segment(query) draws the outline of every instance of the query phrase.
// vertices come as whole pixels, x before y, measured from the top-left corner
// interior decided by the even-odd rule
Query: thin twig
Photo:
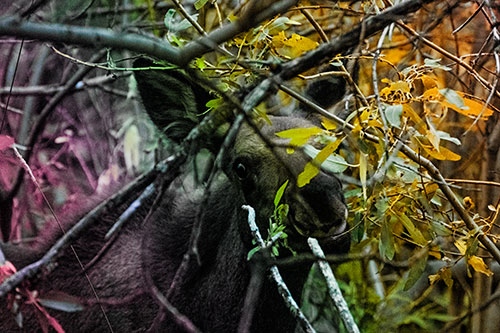
[[[50,84],[46,85],[40,85],[24,87],[17,86],[12,88],[12,92],[7,88],[0,88],[0,96],[4,95],[21,96],[38,96],[53,95],[65,89],[65,85],[59,85]],[[117,79],[129,77],[131,73],[123,73],[123,75],[104,75],[82,80],[72,87],[71,92],[75,92],[84,90],[86,88],[93,88],[102,86],[103,84],[115,82]]]
[[[55,108],[72,89],[79,82],[93,69],[90,67],[80,67],[77,71],[68,81],[65,85],[64,89],[54,95],[41,111],[36,123],[33,128],[27,141],[27,149],[23,158],[29,163],[35,144],[39,138],[40,133],[42,132],[49,117]],[[24,169],[20,168],[18,172],[13,186],[8,195],[11,199],[16,195],[19,190],[23,180],[24,174]],[[94,55],[90,60],[92,62],[96,62],[105,54],[105,50],[101,50]]]
[[[55,268],[51,263],[55,260],[59,253],[72,242],[80,237],[81,234],[95,223],[99,222],[102,215],[114,209],[130,198],[133,194],[141,191],[153,181],[160,171],[161,165],[137,179],[118,192],[107,200],[101,203],[87,214],[71,228],[51,247],[41,259],[23,268],[3,282],[0,286],[0,298],[4,296],[15,288],[23,281],[36,275],[43,269],[49,272]]]
[[[401,21],[397,21],[398,25],[411,34],[419,38],[423,43],[432,48],[446,57],[454,61],[458,64],[463,67],[479,82],[486,88],[491,91],[494,91],[497,97],[500,97],[500,94],[490,82],[482,77],[473,67],[456,56],[422,36],[412,28]]]
[[[32,181],[41,195],[43,199],[51,214],[55,220],[63,235],[66,235],[66,231],[64,229],[61,222],[53,209],[53,208],[49,201],[45,195],[32,171],[15,146],[11,146],[16,156],[21,163],[23,167],[29,175]],[[80,268],[84,273],[85,278],[89,285],[93,295],[99,305],[99,307],[110,332],[114,332],[113,328],[110,322],[105,310],[103,306],[100,302],[100,299],[94,286],[91,280],[89,275],[85,272],[83,264],[74,247],[70,244],[69,246]]]

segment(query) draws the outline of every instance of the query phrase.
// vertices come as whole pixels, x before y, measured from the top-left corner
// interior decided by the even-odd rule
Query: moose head
[[[96,303],[95,296],[72,253],[64,253],[58,261],[58,267],[47,277],[39,279],[31,287],[39,292],[41,298],[49,298],[62,293],[81,303],[82,309],[71,313],[48,308],[51,315],[68,331],[106,331],[109,325],[116,331],[141,331],[151,328],[171,332],[180,331],[177,323],[157,306],[157,296],[147,286],[152,283],[182,313],[204,332],[235,332],[238,326],[251,273],[248,255],[253,246],[246,214],[240,206],[247,204],[255,208],[257,225],[264,234],[275,209],[274,199],[278,190],[288,181],[281,200],[290,207],[283,221],[290,248],[304,252],[307,236],[317,237],[327,252],[347,252],[350,237],[345,233],[347,212],[340,181],[333,175],[322,171],[305,186],[298,187],[295,180],[310,158],[299,149],[292,154],[287,153],[287,141],[275,134],[288,129],[313,127],[315,123],[298,112],[298,116],[269,116],[269,120],[243,124],[221,162],[222,169],[206,193],[188,187],[176,188],[176,181],[163,193],[160,200],[151,200],[138,209],[113,243],[102,250],[106,243],[104,235],[126,206],[102,216],[101,222],[92,227],[73,245],[84,266],[88,265],[86,272],[100,300]],[[213,97],[207,91],[179,69],[164,70],[156,69],[135,71],[138,89],[147,113],[160,130],[173,141],[179,142],[199,123],[207,101]],[[251,330],[257,332],[292,332],[295,323],[272,282],[265,279],[255,310]],[[192,227],[199,218],[200,225],[198,260],[189,266],[184,279],[173,293],[170,289],[184,255],[189,250]],[[53,234],[29,248],[1,245],[8,258],[19,266],[28,262],[23,253],[33,259],[42,256],[51,245]],[[299,297],[308,272],[307,267],[299,266],[283,269],[282,274],[293,295]],[[19,309],[28,330],[39,328],[35,309],[24,302]],[[16,327],[14,316],[0,303],[0,330],[11,330]],[[228,126],[220,126],[210,138],[207,147],[216,153]],[[151,61],[141,59],[135,62],[135,67],[151,67]],[[154,203],[154,213],[143,223]],[[279,251],[284,256],[288,251]]]
[[[276,192],[286,181],[288,185],[282,200],[289,205],[290,209],[287,219],[291,234],[299,234],[304,237],[318,237],[327,240],[328,236],[336,236],[344,231],[346,224],[347,209],[344,201],[341,182],[332,174],[328,174],[322,171],[301,189],[296,184],[297,177],[311,159],[301,151],[290,154],[287,150],[287,140],[277,137],[277,133],[290,129],[314,127],[318,122],[310,117],[306,120],[302,111],[296,116],[269,116],[267,121],[261,120],[253,124],[243,123],[232,145],[222,161],[222,168],[227,179],[237,191],[239,202],[253,206],[257,209],[257,223],[264,232],[268,226],[268,221],[274,210],[273,202]],[[180,71],[172,70],[136,71],[135,76],[143,103],[150,117],[160,130],[173,140],[179,143],[201,120],[201,116],[206,110],[205,103],[214,98],[195,82]],[[214,132],[207,146],[216,153],[226,132],[229,127],[224,124]],[[323,83],[322,87],[316,83],[311,89],[322,90],[323,94],[335,95],[327,90],[333,87]],[[149,60],[140,59],[135,62],[135,66],[145,68],[154,66]],[[317,95],[322,93],[315,91],[308,94]],[[242,225],[247,232],[249,227]]]

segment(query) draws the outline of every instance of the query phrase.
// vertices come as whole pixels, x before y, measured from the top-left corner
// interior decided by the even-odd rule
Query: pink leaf
[[[8,261],[7,261],[1,266],[0,267],[0,283],[2,283],[4,279],[16,273],[16,269],[12,263]]]
[[[9,148],[14,144],[14,140],[12,137],[5,135],[0,135],[0,152]]]

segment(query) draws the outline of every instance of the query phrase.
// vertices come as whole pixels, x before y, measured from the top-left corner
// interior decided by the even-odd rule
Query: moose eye
[[[248,175],[248,171],[246,166],[242,163],[240,162],[236,162],[234,165],[234,171],[239,179],[241,180],[245,179]]]

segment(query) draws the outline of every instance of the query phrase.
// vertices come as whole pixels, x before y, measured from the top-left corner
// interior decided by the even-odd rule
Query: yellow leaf
[[[393,91],[400,91],[404,93],[409,93],[410,91],[410,86],[408,82],[399,80],[401,81],[397,81],[391,84],[390,89]]]
[[[438,184],[435,183],[425,184],[425,191],[426,195],[430,197],[434,196],[435,192],[437,191],[439,187]]]
[[[440,272],[441,277],[447,286],[450,288],[453,286],[453,281],[451,269],[450,267],[444,267],[439,270]]]
[[[133,170],[138,168],[140,163],[140,146],[141,138],[138,129],[135,125],[131,125],[127,130],[124,137],[124,157],[127,171],[129,174],[133,174]]]
[[[278,53],[284,56],[294,58],[299,56],[308,51],[316,48],[320,44],[306,37],[297,34],[293,34],[291,37],[287,38],[284,31],[282,31],[277,35],[273,36],[272,43],[273,46]]]
[[[427,131],[426,136],[429,140],[435,150],[440,151],[440,137],[429,118],[426,117],[427,122],[429,130]]]
[[[455,111],[468,116],[475,117],[479,117],[484,120],[493,114],[493,109],[489,108],[485,105],[473,99],[474,97],[466,94],[462,92],[456,91],[449,89],[442,89],[438,91],[442,94],[444,94],[441,100],[442,105],[450,108]]]
[[[461,156],[442,146],[440,146],[440,150],[439,151],[432,149],[428,149],[431,147],[429,146],[423,146],[424,150],[432,157],[439,160],[442,160],[457,161],[461,159]]]
[[[437,83],[435,79],[429,76],[424,74],[419,78],[421,79],[425,89],[429,90],[427,89],[435,88],[437,87]]]
[[[477,116],[481,115],[481,119],[486,119],[493,114],[493,110],[489,107],[484,108],[484,104],[471,99],[471,97],[467,95],[462,92],[457,92],[463,99],[465,104],[468,108],[467,110],[463,110],[457,111],[466,115]]]
[[[440,101],[444,99],[444,98],[439,92],[438,88],[436,87],[424,91],[423,98],[426,101]]]
[[[439,146],[439,151],[434,148],[427,137],[417,136],[415,138],[418,143],[424,150],[428,154],[433,158],[440,160],[444,160],[457,161],[461,159],[461,156],[442,146]]]
[[[483,259],[477,256],[474,255],[469,258],[468,259],[468,263],[473,267],[476,272],[482,273],[488,276],[492,276],[494,274],[493,273],[487,266],[484,262]]]
[[[472,209],[476,206],[475,205],[472,199],[468,196],[466,196],[463,200],[464,207],[467,209]]]
[[[390,86],[384,88],[380,91],[380,95],[382,99],[389,103],[393,103],[397,102],[397,103],[401,104],[407,101],[411,97],[410,92],[410,85],[408,82],[401,80],[394,82],[390,83]]]
[[[425,135],[426,131],[426,127],[424,122],[420,116],[415,112],[409,104],[403,104],[403,116],[404,116],[410,119],[415,123],[415,127],[421,134]]]
[[[306,165],[303,171],[298,175],[297,180],[297,185],[298,187],[302,187],[309,183],[311,179],[315,177],[319,172],[319,167],[316,165],[311,161],[306,164]]]
[[[286,138],[291,139],[289,143],[292,146],[300,146],[304,144],[313,136],[318,134],[324,131],[317,127],[312,127],[310,128],[301,128],[291,129],[283,131],[276,133],[276,135],[282,138]]]
[[[429,251],[429,255],[433,256],[434,257],[439,260],[441,259],[441,253],[438,247],[432,247]]]
[[[337,128],[337,124],[329,119],[327,118],[323,118],[322,124],[325,129],[330,130],[335,130]]]
[[[441,279],[441,277],[439,273],[436,273],[438,274],[430,275],[428,277],[430,285],[434,285],[433,284]]]
[[[450,268],[448,267],[443,267],[435,274],[428,277],[431,285],[440,280],[444,281],[449,288],[453,285],[453,281]]]
[[[439,92],[442,96],[440,100],[442,105],[446,107],[450,108],[455,111],[463,114],[467,114],[469,108],[466,106],[464,101],[462,97],[454,90],[447,88],[443,89],[440,89]]]
[[[373,120],[369,120],[366,125],[366,127],[382,128],[383,126],[383,124],[378,120],[380,119],[375,119]]]
[[[360,154],[359,173],[360,180],[362,185],[363,195],[364,200],[366,201],[367,197],[366,190],[367,167],[368,162],[367,158],[367,154],[361,152]]]
[[[302,187],[309,183],[311,179],[315,177],[319,172],[320,167],[323,162],[331,155],[340,144],[341,140],[337,140],[327,144],[314,158],[314,159],[306,164],[304,171],[299,174],[297,178],[297,186]]]
[[[394,92],[398,92],[409,93],[410,91],[410,85],[408,82],[404,81],[398,81],[394,82],[391,82],[389,86],[390,87],[386,87],[380,91],[380,96],[385,97],[389,94]],[[382,80],[382,82],[384,82],[389,83],[389,82]]]
[[[461,255],[465,255],[467,247],[466,246],[466,241],[462,239],[459,239],[455,241],[454,244],[457,248],[459,251]]]

